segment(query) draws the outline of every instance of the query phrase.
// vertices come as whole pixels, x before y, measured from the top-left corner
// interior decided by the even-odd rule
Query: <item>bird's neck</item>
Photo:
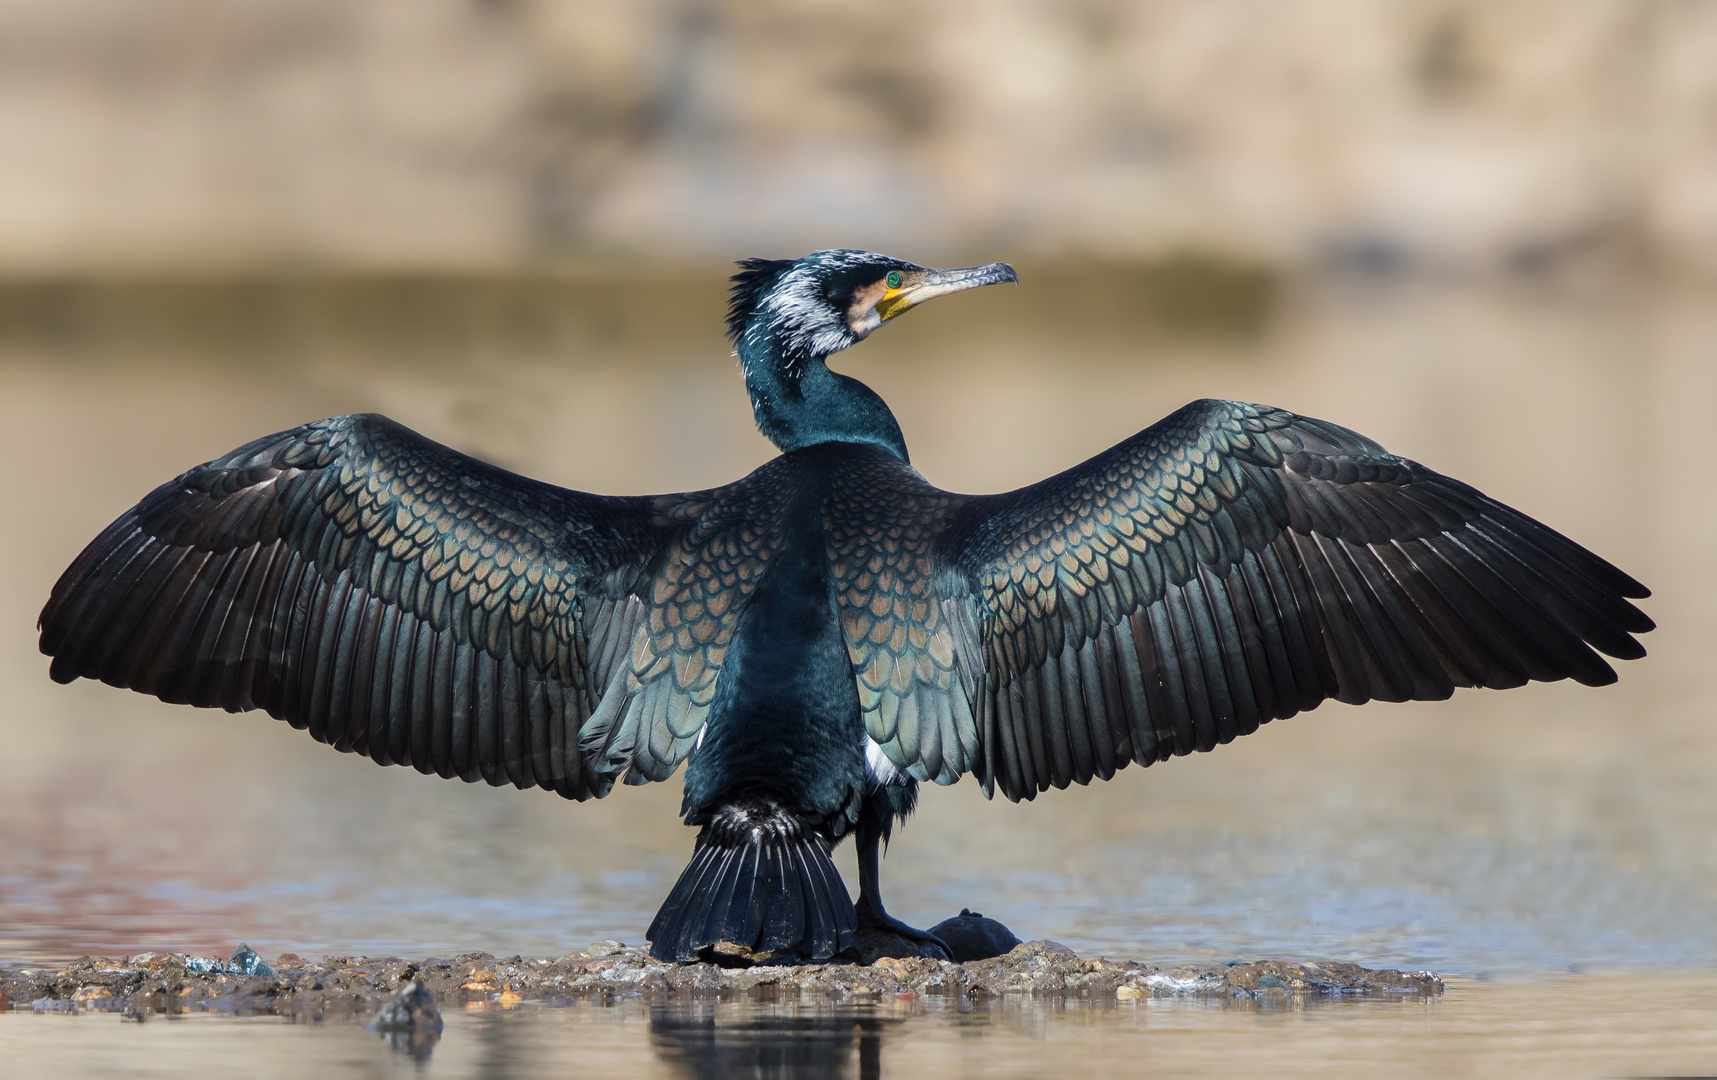
[[[738,349],[758,428],[784,453],[829,442],[863,443],[879,446],[908,462],[908,454],[899,424],[879,395],[858,380],[830,371],[821,355],[799,355],[789,369],[772,335],[747,334],[742,337]]]

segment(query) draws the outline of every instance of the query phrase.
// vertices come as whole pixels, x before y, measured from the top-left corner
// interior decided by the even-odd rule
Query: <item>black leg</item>
[[[868,914],[886,916],[880,896],[879,882],[881,827],[871,821],[871,815],[866,814],[857,826],[855,840],[858,858],[860,885],[860,896],[856,906],[860,913],[861,920]]]
[[[879,799],[868,799],[866,809],[855,829],[855,842],[859,864],[860,896],[855,905],[858,928],[885,931],[918,943],[933,946],[949,959],[953,956],[945,943],[931,933],[910,926],[888,915],[880,898],[879,875],[880,848],[892,819]]]

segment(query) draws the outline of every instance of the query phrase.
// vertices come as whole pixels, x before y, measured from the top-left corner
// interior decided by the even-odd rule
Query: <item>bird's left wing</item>
[[[966,594],[977,624],[986,683],[971,702],[982,752],[972,765],[988,791],[996,783],[1013,799],[1111,774],[1130,760],[1145,763],[1214,746],[1332,698],[1352,703],[1447,698],[1455,686],[1505,687],[1567,677],[1592,685],[1614,681],[1614,672],[1592,647],[1622,659],[1642,656],[1636,635],[1653,623],[1624,598],[1649,595],[1635,580],[1556,532],[1468,486],[1401,458],[1348,429],[1276,409],[1223,401],[1199,401],[1069,471],[1013,493],[951,499],[934,516],[933,563],[944,568],[941,595]]]
[[[41,644],[57,682],[86,676],[176,702],[241,711],[259,707],[339,749],[449,777],[541,787],[580,799],[606,791],[611,765],[581,761],[580,728],[629,662],[647,609],[636,593],[648,565],[682,528],[662,515],[675,498],[615,498],[564,490],[471,459],[378,415],[337,417],[257,440],[157,488],[95,539],[58,581],[40,618]]]

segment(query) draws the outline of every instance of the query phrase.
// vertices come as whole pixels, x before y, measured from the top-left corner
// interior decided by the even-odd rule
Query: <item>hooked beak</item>
[[[899,288],[890,290],[875,303],[875,310],[880,322],[888,321],[917,305],[934,298],[990,284],[1018,281],[1016,271],[1006,263],[997,262],[978,266],[954,269],[934,269],[907,275]]]

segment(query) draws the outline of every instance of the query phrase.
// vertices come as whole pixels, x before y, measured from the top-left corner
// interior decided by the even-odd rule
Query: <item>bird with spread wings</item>
[[[1446,699],[1456,687],[1514,688],[1530,680],[1614,681],[1608,657],[1636,659],[1652,622],[1629,601],[1649,595],[1633,578],[1541,523],[1340,426],[1266,406],[1199,400],[1068,471],[1003,495],[960,495],[935,488],[911,467],[899,426],[876,394],[824,360],[925,299],[1015,277],[1004,264],[941,272],[866,252],[828,251],[791,261],[749,260],[736,280],[729,323],[759,425],[783,454],[725,488],[659,496],[607,497],[566,490],[482,463],[377,415],[338,416],[257,440],[155,489],[93,541],[62,575],[39,619],[53,679],[92,678],[175,702],[238,712],[261,709],[337,749],[451,778],[600,798],[615,784],[666,780],[686,763],[686,822],[700,828],[693,859],[651,928],[656,956],[691,960],[719,942],[823,958],[851,948],[856,930],[884,930],[944,949],[935,937],[887,917],[877,885],[877,845],[914,806],[917,781],[951,783],[967,773],[1013,800],[1213,747],[1322,703]],[[861,896],[855,908],[828,855],[849,831],[860,845]]]

